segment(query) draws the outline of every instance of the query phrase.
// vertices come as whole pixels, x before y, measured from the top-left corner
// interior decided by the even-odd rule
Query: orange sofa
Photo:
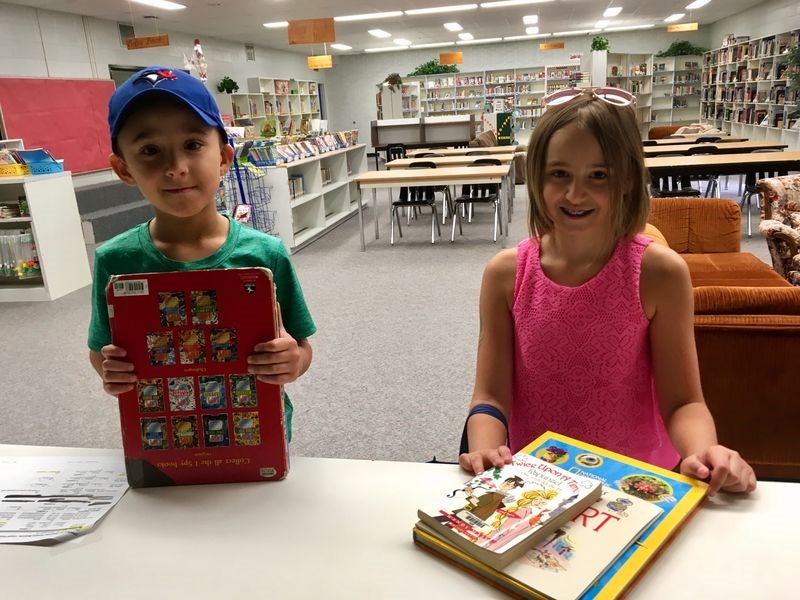
[[[704,397],[715,419],[720,442],[737,450],[750,462],[759,478],[800,480],[800,444],[797,440],[800,421],[800,380],[793,365],[800,354],[800,288],[791,285],[755,256],[739,252],[741,233],[740,210],[734,201],[703,198],[661,198],[652,200],[649,222],[661,232],[668,245],[681,254],[688,264],[694,288],[695,312],[695,335]]]

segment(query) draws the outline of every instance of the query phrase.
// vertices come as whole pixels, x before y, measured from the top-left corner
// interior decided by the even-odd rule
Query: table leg
[[[376,188],[373,188],[372,190],[373,208],[374,216],[375,240],[379,239],[379,231],[378,216],[377,199]]]
[[[363,215],[362,194],[362,189],[360,185],[358,185],[357,199],[358,209],[358,215],[360,235],[360,243],[361,251],[364,252],[365,251],[365,247]]]
[[[501,244],[502,242],[502,248],[506,248],[508,239],[508,231],[510,220],[510,211],[507,205],[505,210],[500,211],[503,230]],[[507,204],[510,203],[510,189],[513,184],[513,180],[510,176],[506,176],[501,184],[501,188],[505,187],[505,192],[503,195],[503,199]]]

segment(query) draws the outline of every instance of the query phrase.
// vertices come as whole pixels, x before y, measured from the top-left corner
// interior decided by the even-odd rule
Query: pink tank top
[[[539,239],[528,239],[519,243],[513,309],[515,340],[513,385],[509,429],[511,451],[515,452],[548,429],[669,469],[673,469],[680,459],[669,439],[660,413],[653,380],[647,318],[641,305],[639,287],[642,255],[652,240],[638,234],[634,239],[620,239],[609,261],[594,278],[577,287],[566,287],[549,280],[541,269]]]

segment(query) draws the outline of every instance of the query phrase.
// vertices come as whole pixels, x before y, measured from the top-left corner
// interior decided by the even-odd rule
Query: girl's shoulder
[[[674,304],[677,298],[691,294],[692,285],[687,264],[680,255],[670,248],[653,242],[645,250],[641,263],[640,286],[640,298],[646,314],[651,318],[659,306]]]
[[[516,273],[518,253],[518,249],[516,247],[502,250],[491,258],[486,267],[486,273],[498,277],[506,277],[510,275],[513,279]]]

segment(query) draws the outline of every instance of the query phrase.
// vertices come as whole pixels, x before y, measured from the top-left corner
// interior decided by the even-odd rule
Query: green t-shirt
[[[212,255],[204,259],[187,262],[174,261],[163,255],[153,244],[149,231],[149,223],[143,223],[117,236],[101,245],[95,254],[92,300],[92,314],[89,328],[88,345],[91,350],[98,351],[111,342],[111,336],[105,292],[110,276],[120,274],[248,267],[266,267],[272,271],[284,327],[291,336],[298,340],[312,336],[316,328],[306,304],[300,285],[286,249],[280,239],[242,225],[234,220],[230,220],[229,232],[225,243]],[[287,438],[291,440],[292,403],[284,393],[287,433]]]

